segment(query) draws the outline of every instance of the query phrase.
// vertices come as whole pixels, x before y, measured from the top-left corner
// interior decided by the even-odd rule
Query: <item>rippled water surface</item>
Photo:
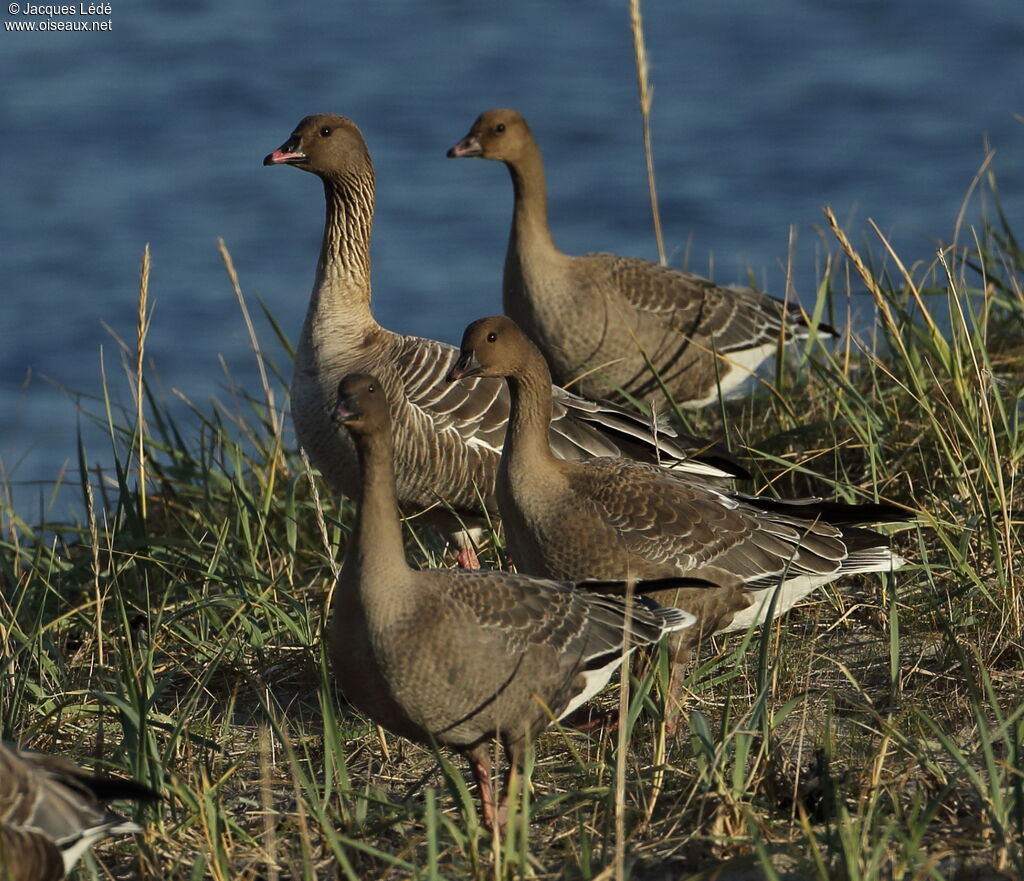
[[[511,105],[526,114],[545,151],[555,238],[566,251],[611,250],[654,258],[628,18],[624,2],[405,0],[295,4],[226,0],[169,4],[113,3],[108,33],[2,33],[3,119],[0,390],[0,457],[24,517],[36,517],[42,497],[37,485],[74,460],[78,415],[66,392],[98,394],[101,351],[117,395],[127,402],[115,336],[134,342],[138,259],[148,241],[153,259],[150,293],[155,309],[148,345],[155,380],[201,404],[225,389],[225,369],[243,386],[258,389],[254,359],[215,241],[225,238],[254,311],[258,296],[293,338],[301,324],[319,245],[323,195],[313,176],[259,164],[307,112],[332,111],[350,115],[364,130],[378,170],[378,209],[374,243],[375,310],[383,325],[456,342],[469,319],[500,310],[500,274],[512,201],[506,173],[494,163],[445,160],[444,153],[483,108]],[[781,292],[791,230],[796,234],[795,275],[799,295],[812,297],[820,250],[821,206],[827,202],[863,242],[866,218],[875,218],[908,260],[931,258],[934,241],[950,239],[957,211],[990,141],[1009,217],[1021,224],[1023,126],[1024,10],[1019,0],[846,0],[840,3],[649,0],[644,7],[654,98],[653,131],[663,219],[672,259],[729,283],[743,280],[749,268],[769,291]],[[106,462],[102,433],[82,422],[90,457]],[[260,340],[288,373],[290,369],[267,324],[259,323]]]

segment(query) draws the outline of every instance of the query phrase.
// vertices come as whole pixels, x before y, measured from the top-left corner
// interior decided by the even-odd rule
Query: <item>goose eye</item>
[[[498,123],[495,127],[495,132],[499,133],[503,133],[506,129],[506,125],[503,123]]]
[[[371,393],[375,393],[376,389],[374,385],[370,383],[367,387],[367,392],[373,394]]]
[[[497,334],[494,332],[490,332],[487,336],[487,341],[491,343],[495,342],[497,338]]]
[[[331,126],[325,126],[321,128],[320,133],[321,137],[329,137],[332,132]]]

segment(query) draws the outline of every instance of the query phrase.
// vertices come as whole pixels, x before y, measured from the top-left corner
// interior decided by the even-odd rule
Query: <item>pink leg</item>
[[[480,569],[480,564],[476,553],[472,546],[468,546],[459,550],[457,556],[457,560],[459,568],[473,570]]]
[[[496,814],[493,781],[491,777],[492,769],[488,746],[480,746],[470,756],[471,767],[477,786],[480,799],[483,824],[489,831],[494,831],[496,818]]]
[[[675,738],[681,718],[681,710],[682,684],[685,679],[685,664],[673,660],[670,664],[669,680],[664,701],[665,713],[666,734],[669,739]]]
[[[508,771],[506,775],[504,791],[501,796],[497,811],[497,822],[500,828],[504,830],[507,824],[508,816],[508,802],[513,789],[517,784],[520,778],[519,767],[518,761],[510,758]]]

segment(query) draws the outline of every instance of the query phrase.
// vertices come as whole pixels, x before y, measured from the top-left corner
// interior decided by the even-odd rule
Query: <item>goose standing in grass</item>
[[[465,330],[459,360],[448,377],[505,376],[511,390],[512,410],[498,475],[497,498],[512,560],[521,573],[565,580],[652,579],[685,574],[705,578],[721,587],[686,592],[680,604],[698,618],[697,626],[674,637],[676,655],[710,633],[742,630],[765,619],[773,601],[775,615],[783,614],[816,587],[847,574],[894,570],[905,562],[890,550],[887,538],[855,524],[909,519],[907,510],[888,504],[853,505],[814,499],[788,501],[733,492],[691,475],[675,474],[634,461],[604,458],[568,463],[553,456],[546,436],[550,413],[550,373],[541,352],[509,317],[499,316],[477,320]],[[652,595],[660,603],[671,606],[677,601],[670,590]]]
[[[573,585],[503,572],[444,569],[412,570],[406,562],[398,512],[392,431],[387,394],[375,377],[356,374],[345,377],[339,386],[335,416],[353,436],[360,464],[358,510],[335,594],[330,627],[330,650],[333,667],[344,694],[359,710],[394,733],[421,743],[443,743],[468,755],[479,790],[484,823],[490,828],[502,823],[507,798],[529,742],[553,717],[562,718],[602,688],[630,650],[693,624],[693,616],[679,610],[644,605],[640,597],[629,608],[629,644],[623,652],[627,600],[576,590]],[[497,803],[491,781],[490,742],[499,738],[507,755],[509,772],[503,797]],[[679,586],[695,583],[693,579],[681,579]]]
[[[104,802],[120,799],[149,801],[160,796],[136,781],[89,774],[65,759],[37,753],[23,752],[0,742],[0,878],[4,881],[55,881],[64,877],[91,846],[104,837],[141,831],[139,826],[104,807]]]
[[[655,369],[676,404],[690,408],[702,407],[736,390],[783,343],[818,335],[836,335],[827,325],[809,326],[800,308],[749,288],[721,287],[702,277],[634,258],[602,253],[568,256],[556,248],[548,224],[546,184],[541,152],[524,118],[512,109],[494,109],[480,115],[466,136],[448,151],[449,158],[478,157],[504,162],[510,171],[514,192],[514,211],[504,270],[503,308],[537,344],[548,361],[556,384],[573,388],[588,397],[622,399],[623,393],[642,402],[661,393],[645,357]]]
[[[303,118],[285,144],[265,157],[264,165],[291,165],[321,178],[326,200],[326,220],[313,291],[296,353],[291,395],[291,411],[298,441],[332,488],[354,498],[358,484],[356,453],[350,437],[330,419],[339,380],[350,372],[370,372],[377,376],[392,408],[398,469],[398,496],[407,515],[431,509],[446,529],[481,524],[483,514],[496,514],[492,492],[510,404],[502,381],[484,380],[456,388],[442,381],[459,353],[455,347],[440,342],[394,333],[378,325],[371,310],[370,242],[374,211],[374,167],[357,125],[343,116],[324,114]],[[650,460],[679,461],[699,451],[680,467],[727,476],[743,476],[747,473],[725,451],[697,439],[681,437],[663,426],[655,432],[641,415],[613,405],[599,404],[556,390],[550,440],[557,455],[567,458],[628,455]]]

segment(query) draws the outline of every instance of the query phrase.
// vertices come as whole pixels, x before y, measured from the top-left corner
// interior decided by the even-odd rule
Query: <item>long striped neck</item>
[[[372,170],[355,174],[335,174],[322,176],[326,206],[326,216],[313,296],[309,309],[333,325],[359,332],[376,325],[371,312],[370,244],[374,215],[374,178]]]

